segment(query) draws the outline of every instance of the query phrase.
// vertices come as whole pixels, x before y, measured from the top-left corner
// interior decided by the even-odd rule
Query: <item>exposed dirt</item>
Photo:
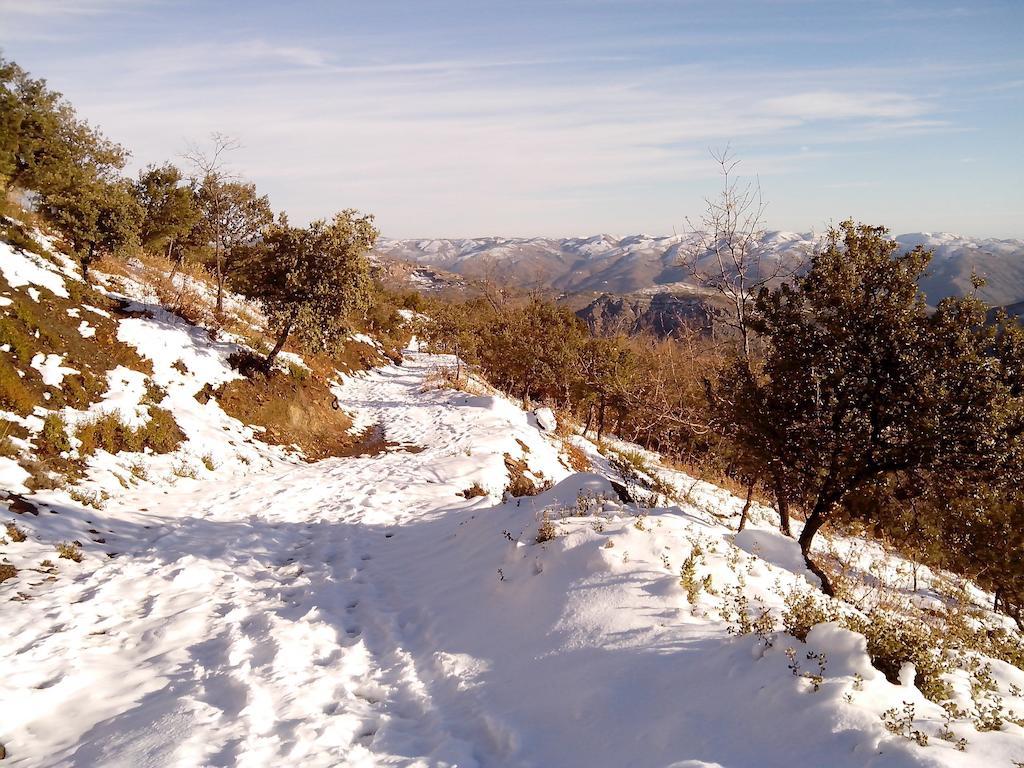
[[[321,378],[312,375],[301,378],[277,371],[267,374],[255,372],[246,378],[229,382],[216,393],[219,404],[230,415],[246,423],[263,427],[259,437],[266,442],[278,445],[297,445],[311,461],[333,456],[346,455],[355,439],[346,432],[352,425],[350,417],[341,410],[334,407],[334,396]]]

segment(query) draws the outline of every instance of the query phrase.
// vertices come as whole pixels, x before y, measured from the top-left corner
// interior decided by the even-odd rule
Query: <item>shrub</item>
[[[32,236],[25,227],[18,222],[5,216],[0,218],[0,238],[7,242],[16,249],[45,256],[45,251],[42,247]]]
[[[0,582],[2,582],[15,577],[18,571],[16,567],[7,563],[0,563]]]
[[[80,545],[76,542],[64,542],[57,545],[56,549],[60,558],[64,559],[68,559],[78,563],[82,562],[83,556]]]
[[[185,436],[169,411],[151,406],[149,409],[150,419],[142,428],[142,439],[145,446],[150,448],[157,453],[168,453],[176,449],[185,438]]]
[[[809,632],[815,625],[840,619],[840,613],[834,604],[818,598],[814,593],[793,588],[784,598],[785,609],[782,614],[783,628],[787,633],[801,641],[805,641]]]
[[[949,664],[937,650],[942,644],[942,639],[935,636],[928,625],[915,621],[895,617],[879,611],[873,611],[864,618],[857,616],[848,618],[845,623],[848,628],[864,635],[867,641],[867,651],[874,667],[883,673],[890,682],[898,684],[900,671],[905,663],[910,662],[915,666],[915,684],[927,698],[938,703],[950,698],[952,693],[949,685],[940,676],[950,670]]]
[[[42,429],[36,441],[36,449],[38,454],[42,456],[55,456],[71,450],[71,444],[67,432],[67,426],[64,420],[59,414],[50,413],[45,417]]]
[[[553,522],[549,518],[546,512],[538,528],[538,532],[536,538],[536,543],[541,544],[554,539],[558,534],[558,530]]]
[[[686,591],[688,602],[692,605],[696,604],[699,597],[702,586],[702,582],[697,579],[696,570],[699,560],[703,553],[698,543],[693,548],[681,567],[680,574],[680,584]]]
[[[289,361],[288,366],[289,375],[299,383],[301,384],[307,382],[311,376],[309,369],[302,365],[297,364]]]

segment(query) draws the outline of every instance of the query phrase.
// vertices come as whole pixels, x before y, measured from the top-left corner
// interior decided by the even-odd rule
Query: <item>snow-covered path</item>
[[[19,605],[8,624],[15,642],[3,645],[5,739],[13,764],[45,763],[88,765],[241,764],[364,765],[422,763],[475,764],[470,707],[458,706],[458,722],[447,723],[414,659],[402,645],[402,627],[414,619],[387,590],[397,542],[414,535],[404,524],[425,525],[475,505],[455,495],[475,482],[493,477],[499,491],[504,475],[502,452],[519,450],[508,423],[518,421],[524,436],[536,435],[521,412],[492,397],[463,398],[470,407],[452,408],[447,395],[419,391],[434,360],[420,355],[405,367],[386,368],[349,381],[342,395],[364,420],[386,423],[388,440],[413,446],[370,457],[334,460],[228,484],[206,483],[191,492],[130,497],[90,518],[117,557],[75,581],[58,583],[42,597]],[[554,451],[535,438],[537,451]]]
[[[806,650],[828,651],[830,663],[819,691],[791,673],[783,647],[767,648],[753,636],[730,638],[705,595],[691,607],[679,585],[679,566],[699,537],[709,565],[733,558],[753,589],[801,576],[788,572],[779,556],[795,545],[753,525],[743,542],[771,558],[749,557],[731,546],[728,530],[678,506],[638,518],[614,502],[603,515],[556,517],[562,535],[543,546],[534,542],[541,513],[572,508],[580,491],[608,491],[606,479],[570,472],[560,462],[556,445],[533,425],[533,418],[502,398],[422,389],[438,359],[413,353],[406,362],[348,380],[339,394],[363,424],[383,423],[388,440],[402,446],[374,456],[334,459],[228,482],[194,481],[124,497],[87,517],[113,559],[62,567],[59,579],[35,581],[32,600],[7,603],[0,653],[0,737],[11,765],[142,766],[593,766],[972,765],[986,753],[962,754],[945,745],[922,749],[882,731],[877,712],[911,699],[937,724],[940,717],[916,689],[891,686],[867,661],[861,637],[827,625],[809,635]],[[540,496],[499,502],[507,477],[504,454],[520,457],[557,485]],[[459,493],[477,482],[491,493],[466,500]],[[990,742],[1001,756],[1008,741]]]

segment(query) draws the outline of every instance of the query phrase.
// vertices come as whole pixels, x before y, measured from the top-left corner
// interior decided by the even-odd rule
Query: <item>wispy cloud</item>
[[[774,15],[810,13],[810,2],[774,2],[766,24],[653,23],[683,17],[671,2],[602,4],[625,21],[588,26],[587,15],[543,18],[568,3],[535,3],[538,21],[531,29],[507,29],[521,19],[491,20],[477,3],[439,0],[436,11],[449,19],[406,21],[388,3],[377,26],[286,24],[280,30],[255,18],[248,27],[190,24],[150,39],[118,38],[105,17],[141,7],[130,0],[43,0],[52,19],[103,18],[88,47],[45,46],[45,76],[109,134],[133,149],[137,166],[178,155],[186,143],[217,129],[240,137],[246,147],[234,159],[239,171],[250,176],[297,219],[324,215],[345,204],[375,211],[388,234],[559,233],[631,228],[664,231],[680,218],[685,194],[698,201],[715,184],[706,149],[733,140],[746,161],[743,167],[792,186],[799,227],[822,216],[816,198],[796,186],[851,194],[876,184],[865,162],[884,174],[896,144],[913,137],[936,142],[984,126],[978,115],[963,106],[987,86],[1014,92],[1024,68],[1013,56],[990,58],[842,54],[845,45],[859,45],[858,31],[840,25],[775,23]],[[62,29],[39,15],[33,30]],[[973,156],[977,150],[961,146],[952,157]],[[871,187],[871,199],[880,199],[885,185]],[[812,46],[822,46],[830,55],[815,58]],[[1009,104],[1012,100],[992,95],[987,102]],[[872,8],[892,11],[890,3],[875,2]],[[152,30],[152,19],[132,29]],[[0,0],[0,9],[23,4]]]

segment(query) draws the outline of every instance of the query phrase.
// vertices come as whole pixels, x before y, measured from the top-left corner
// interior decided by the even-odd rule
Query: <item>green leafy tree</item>
[[[84,277],[87,281],[89,268],[96,258],[102,255],[116,253],[137,243],[139,225],[142,218],[142,210],[136,201],[129,184],[123,180],[98,177],[93,171],[86,169],[80,173],[68,176],[61,188],[49,191],[43,198],[41,207],[47,216],[64,235],[82,267]]]
[[[824,590],[832,591],[827,576],[810,555],[814,537],[852,495],[901,472],[975,473],[994,463],[1004,439],[1012,393],[997,352],[994,328],[985,324],[985,307],[973,298],[947,299],[931,314],[917,285],[931,255],[920,247],[899,256],[885,229],[846,222],[830,233],[825,249],[814,257],[810,270],[797,283],[759,292],[749,320],[767,346],[763,369],[740,361],[723,378],[716,395],[719,416],[727,434],[747,453],[748,461],[776,483],[782,498],[800,500],[807,514],[798,542],[808,567],[821,578]]]
[[[598,440],[606,432],[608,412],[610,408],[618,410],[623,416],[629,395],[635,388],[640,362],[627,339],[622,335],[609,337],[594,337],[587,339],[580,350],[578,357],[577,382],[582,391],[580,399],[587,402],[587,416],[584,432],[589,431],[591,424],[595,424]]]
[[[280,222],[268,229],[261,258],[252,261],[246,280],[246,291],[261,303],[276,334],[276,341],[265,362],[268,370],[291,334],[295,332],[308,347],[317,350],[329,350],[351,329],[351,317],[355,312],[365,309],[370,299],[372,284],[367,256],[379,234],[373,224],[373,217],[348,209],[336,215],[331,221],[317,220],[305,228],[291,227],[283,215]]]
[[[139,232],[142,245],[148,249],[164,253],[169,259],[182,253],[181,245],[187,241],[199,223],[200,215],[195,185],[184,178],[180,170],[172,164],[167,163],[161,166],[150,166],[140,173],[133,186],[134,196],[144,212]]]
[[[461,379],[463,363],[474,364],[478,361],[478,349],[481,341],[482,315],[475,313],[474,309],[485,310],[484,305],[478,304],[438,303],[431,308],[429,316],[421,328],[424,340],[435,350],[456,356],[456,377]]]
[[[0,177],[6,187],[16,187],[37,192],[44,196],[65,191],[67,177],[91,169],[101,178],[124,166],[128,154],[123,148],[107,139],[85,121],[78,118],[74,110],[59,93],[49,89],[45,80],[32,78],[15,63],[0,58]]]
[[[242,267],[247,257],[265,229],[274,221],[268,197],[258,195],[254,184],[226,180],[222,174],[214,171],[203,178],[198,191],[198,205],[202,215],[204,239],[212,245],[214,274],[216,279],[216,316],[223,316],[223,297],[225,285],[229,277]]]

